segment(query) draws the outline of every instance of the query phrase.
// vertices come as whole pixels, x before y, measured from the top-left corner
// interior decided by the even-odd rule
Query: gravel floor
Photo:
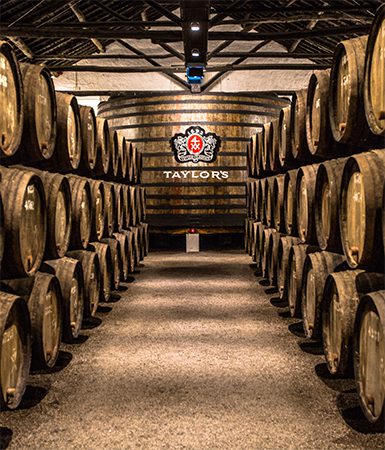
[[[134,281],[120,292],[121,300],[102,308],[99,317],[83,335],[78,344],[64,347],[56,373],[31,375],[25,401],[19,411],[0,413],[2,446],[9,444],[10,449],[224,449],[385,449],[385,437],[366,425],[360,412],[353,382],[349,380],[334,380],[328,376],[319,348],[302,337],[300,324],[288,318],[287,308],[278,302],[277,295],[255,276],[249,257],[239,252],[209,252],[197,254],[171,253],[150,254]]]

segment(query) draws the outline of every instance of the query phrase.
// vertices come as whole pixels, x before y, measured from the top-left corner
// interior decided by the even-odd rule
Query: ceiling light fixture
[[[194,57],[199,57],[200,55],[200,53],[198,49],[194,48],[193,50],[192,48],[191,55]]]
[[[200,26],[199,22],[192,22],[190,27],[191,31],[195,32],[200,31]]]

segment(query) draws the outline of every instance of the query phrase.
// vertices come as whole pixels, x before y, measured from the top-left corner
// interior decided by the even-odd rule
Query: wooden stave
[[[23,85],[21,73],[17,58],[11,46],[7,42],[0,40],[0,54],[6,59],[12,70],[12,79],[14,83],[16,96],[15,107],[16,112],[14,120],[19,125],[14,129],[14,134],[5,148],[4,144],[4,138],[1,139],[0,154],[3,157],[11,157],[16,155],[20,146],[23,132],[24,114],[24,100]],[[2,136],[6,136],[5,135],[1,129]]]
[[[120,177],[122,181],[125,181],[127,174],[127,168],[128,160],[127,162],[128,157],[127,152],[127,143],[125,138],[122,134],[118,133],[118,146],[119,150],[120,166],[121,170]]]
[[[283,201],[284,179],[284,175],[277,175],[274,180],[272,201],[273,205],[274,226],[276,230],[280,232],[284,232],[283,215],[284,217],[283,206]]]
[[[383,248],[381,244],[377,246],[376,237],[381,235],[379,220],[381,216],[382,202],[382,191],[380,196],[376,187],[384,185],[385,175],[385,154],[384,150],[374,150],[349,157],[345,164],[341,184],[340,223],[340,228],[343,250],[349,266],[354,269],[358,268],[375,269],[382,266],[383,260]],[[365,186],[365,236],[362,245],[362,255],[358,255],[358,260],[354,258],[348,242],[346,221],[347,213],[347,195],[346,190],[353,173],[360,173]]]
[[[62,294],[62,340],[66,343],[73,343],[79,336],[83,319],[84,305],[84,282],[82,266],[78,260],[65,256],[65,257],[53,260],[45,261],[42,267],[42,271],[55,275],[59,282]],[[75,314],[75,320],[71,323],[71,314]],[[72,296],[76,290],[76,299]]]
[[[96,128],[97,132],[96,145],[96,159],[95,166],[93,172],[92,171],[93,176],[105,176],[108,172],[110,164],[110,132],[107,120],[97,115],[96,120]]]
[[[259,220],[263,223],[265,223],[265,210],[264,206],[265,190],[265,179],[259,179],[258,184],[259,182],[258,193],[258,214]]]
[[[269,155],[271,152],[270,130],[271,126],[271,122],[267,122],[263,124],[262,135],[263,141],[263,145],[261,151],[261,158],[260,162],[262,171],[266,175],[270,174],[271,171]]]
[[[98,302],[109,302],[111,295],[113,281],[112,274],[113,274],[112,257],[110,248],[108,244],[101,242],[91,242],[89,245],[89,250],[96,252],[98,256],[101,276],[100,297]]]
[[[291,148],[292,154],[295,160],[303,161],[305,162],[311,160],[311,157],[307,143],[306,130],[306,103],[307,93],[306,89],[295,91],[292,101],[290,115],[290,126]]]
[[[66,173],[74,171],[78,169],[80,163],[82,150],[81,130],[79,108],[75,95],[65,94],[60,92],[56,92],[57,114],[57,132],[55,150],[51,159],[46,162],[39,163],[39,167],[53,169],[57,170],[59,172]],[[75,141],[74,155],[71,157],[68,145],[68,135],[69,131],[68,124],[68,114],[69,108],[71,108],[75,121],[74,127],[76,136]]]
[[[280,112],[279,119],[278,151],[279,163],[281,168],[291,168],[297,166],[292,152],[291,141],[291,106],[287,106],[282,108]]]
[[[128,229],[122,230],[122,234],[126,234],[128,242],[129,248],[128,268],[130,274],[133,274],[135,270],[136,261],[135,250],[134,235],[133,230],[132,232],[129,226]]]
[[[287,301],[287,284],[286,282],[289,265],[289,255],[291,247],[300,243],[299,238],[282,234],[281,233],[280,240],[278,247],[278,253],[277,258],[279,262],[278,264],[277,285],[279,297],[282,301]]]
[[[319,251],[318,247],[300,243],[297,245],[293,245],[290,249],[288,263],[288,275],[286,279],[286,284],[285,288],[289,305],[290,314],[292,318],[301,318],[302,287],[303,273],[306,256],[311,253]],[[293,285],[294,278],[297,282]],[[293,270],[295,274],[293,278]]]
[[[270,126],[269,133],[270,150],[268,154],[269,161],[268,165],[270,168],[271,172],[276,173],[280,171],[281,167],[279,156],[279,119],[273,119]]]
[[[26,389],[27,379],[29,373],[31,361],[31,329],[28,308],[25,300],[20,297],[0,291],[0,331],[1,341],[3,341],[8,320],[11,320],[15,318],[20,319],[20,323],[18,335],[22,337],[22,351],[23,359],[18,372],[17,379],[16,390],[12,394],[12,399],[4,398],[2,386],[0,392],[0,410],[9,409],[16,409],[20,404]],[[3,344],[0,347],[0,361],[2,358]]]
[[[4,214],[3,203],[2,199],[1,190],[0,188],[0,267],[2,266],[2,262],[3,258],[5,243],[5,235]],[[0,186],[1,184],[1,173],[0,175]]]
[[[111,253],[112,265],[112,287],[115,291],[119,289],[119,285],[121,280],[122,266],[122,258],[120,249],[120,245],[117,239],[113,237],[107,237],[109,238],[104,238],[100,241],[108,245]]]
[[[263,232],[261,245],[262,253],[262,276],[263,278],[268,280],[269,278],[269,240],[271,235],[277,233],[275,229],[269,228],[265,228]]]
[[[296,236],[297,232],[297,219],[296,208],[297,210],[295,190],[298,171],[297,169],[293,169],[286,172],[284,182],[283,204],[284,218],[284,232],[289,235]],[[290,215],[288,211],[289,200],[289,196],[291,196],[292,202],[292,214]]]
[[[91,234],[92,214],[92,210],[91,190],[90,185],[87,179],[79,177],[69,176],[68,179],[71,190],[72,214],[72,224],[70,244],[69,249],[86,249],[89,243]],[[82,225],[83,209],[84,213],[88,218],[86,225],[85,230],[82,230]],[[87,199],[87,208],[84,198]]]
[[[93,317],[95,317],[99,302],[101,285],[100,278],[100,268],[98,256],[96,252],[85,250],[72,250],[67,253],[67,256],[80,262],[83,270],[84,286],[84,300],[83,321]]]
[[[103,182],[104,192],[104,224],[105,224],[103,232],[103,237],[111,237],[116,227],[116,201],[115,190],[113,184],[109,182]]]
[[[362,297],[358,306],[354,328],[354,369],[356,385],[359,397],[360,406],[366,418],[372,423],[379,426],[380,430],[378,431],[384,431],[385,415],[385,409],[383,403],[380,413],[375,413],[368,407],[368,403],[364,397],[364,393],[360,371],[360,341],[359,336],[362,323],[366,314],[372,312],[379,317],[380,321],[382,335],[384,334],[385,312],[385,293],[384,289],[379,291],[370,293]]]
[[[92,107],[84,106],[79,106],[80,121],[81,127],[82,150],[78,171],[80,173],[86,176],[90,175],[95,168],[97,152],[96,147],[97,134],[96,123],[96,117]],[[90,134],[92,137],[90,140]]]
[[[117,131],[110,130],[110,146],[109,144],[110,158],[109,169],[107,175],[108,179],[116,179],[121,178],[122,170],[121,166],[122,164],[121,155],[119,151],[119,139]]]
[[[268,277],[270,285],[276,287],[278,283],[278,247],[280,240],[283,235],[277,231],[276,233],[272,233],[269,238],[269,247],[268,251],[269,257],[269,264]]]
[[[365,58],[364,81],[364,103],[366,120],[371,131],[378,136],[385,136],[385,127],[384,122],[385,116],[381,120],[375,113],[373,109],[373,104],[371,96],[371,66],[373,63],[373,53],[376,41],[380,33],[381,26],[384,27],[385,13],[385,6],[381,5],[378,9],[372,23],[368,38]],[[381,89],[385,89],[383,85]],[[382,93],[385,97],[385,92]],[[385,49],[383,49],[382,56]]]
[[[316,235],[318,244],[321,250],[330,251],[338,253],[342,253],[342,246],[339,222],[339,215],[341,188],[341,180],[343,171],[347,158],[342,158],[323,162],[318,166],[315,190],[315,201],[314,210]],[[330,229],[328,238],[324,233],[322,223],[325,216],[322,205],[323,199],[323,188],[326,183],[332,187],[329,189],[330,195]]]
[[[273,203],[273,197],[272,193],[273,193],[274,182],[276,177],[275,176],[271,176],[266,178],[265,177],[264,200],[264,212],[265,224],[269,227],[274,227],[274,217],[273,210],[274,212]]]
[[[129,278],[130,269],[129,266],[129,244],[127,234],[126,234],[122,232],[118,232],[113,234],[113,235],[118,242],[120,246],[120,251],[122,262],[121,272],[122,278],[123,281],[127,281]]]
[[[330,81],[330,69],[314,71],[310,78],[307,91],[306,110],[306,131],[307,143],[310,154],[316,157],[326,158],[331,156],[335,156],[336,147],[330,126],[328,108],[328,104]],[[318,137],[318,143],[314,140],[313,129],[314,108],[318,109],[318,115],[316,119],[318,123],[319,130]],[[319,89],[320,94],[319,95],[318,102],[319,106],[314,107],[314,98],[316,89]]]
[[[50,71],[45,67],[37,65],[24,63],[20,65],[23,80],[24,106],[24,116],[23,131],[18,158],[22,162],[36,162],[50,159],[54,154],[56,144],[57,130],[57,110],[55,90]],[[40,117],[36,110],[36,104],[38,93],[37,88],[39,76],[44,78],[47,85],[52,107],[49,121],[52,128],[49,139],[45,146],[40,146],[38,135],[36,128],[36,124]]]
[[[322,315],[321,311],[322,299],[325,283],[327,278],[330,273],[346,269],[345,256],[335,253],[321,251],[323,252],[314,252],[307,255],[304,264],[302,279],[302,292],[301,307],[304,331],[305,337],[315,340],[320,340],[322,333],[322,328],[321,321]],[[312,271],[314,275],[314,283],[311,297],[308,292],[309,284],[309,275]]]
[[[362,295],[385,288],[384,274],[373,273],[358,269],[331,273],[326,280],[323,296],[322,305],[322,327],[323,345],[325,358],[328,369],[331,374],[337,376],[348,376],[352,374],[353,370],[353,346],[354,326],[358,305]],[[340,315],[339,322],[340,335],[336,338],[335,333],[336,326],[330,324],[331,311],[334,296],[338,296],[338,304],[337,309]],[[339,346],[338,350],[339,354],[335,353],[335,348],[337,344]]]
[[[41,180],[37,175],[30,171],[15,169],[6,169],[0,165],[1,185],[0,184],[3,202],[4,218],[4,257],[3,261],[7,261],[7,268],[3,262],[2,269],[2,276],[10,278],[16,276],[32,276],[39,268],[44,256],[47,228],[46,202],[43,184]],[[22,248],[20,240],[22,237],[22,216],[27,210],[24,206],[27,201],[26,195],[29,195],[28,190],[32,185],[34,188],[32,194],[36,191],[39,199],[39,207],[42,213],[39,217],[40,223],[39,230],[40,236],[29,236],[25,238],[29,243],[34,242],[39,244],[33,253],[34,260],[31,268],[25,265],[26,256],[22,254]],[[32,200],[27,200],[35,203],[35,196]],[[38,230],[36,223],[33,228]],[[37,209],[35,204],[32,210]],[[28,255],[32,250],[28,249]]]
[[[105,230],[106,220],[105,222],[106,212],[106,207],[104,184],[102,180],[97,180],[89,179],[90,186],[91,192],[91,212],[91,233],[90,240],[99,240],[103,237]]]
[[[116,214],[115,219],[115,227],[114,231],[115,231],[119,232],[125,225],[125,217],[124,196],[124,192],[122,184],[118,183],[112,183],[114,188],[115,194],[115,202],[116,200],[115,207]]]
[[[298,170],[296,181],[296,216],[297,228],[298,234],[302,243],[314,244],[318,241],[316,240],[315,219],[314,211],[315,197],[315,187],[318,165],[312,164],[313,165],[303,166]],[[302,179],[306,180],[307,202],[306,208],[307,210],[307,216],[306,227],[302,227],[301,210],[302,212],[302,204],[300,192]]]

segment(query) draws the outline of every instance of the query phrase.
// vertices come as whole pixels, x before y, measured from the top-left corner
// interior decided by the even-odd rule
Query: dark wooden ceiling
[[[184,54],[175,48],[175,43],[186,40],[186,33],[181,33],[184,25],[180,18],[180,0],[25,0],[2,0],[0,8],[0,36],[12,41],[21,60],[45,64],[56,71],[64,70],[79,60],[98,54],[94,59],[108,56],[103,54],[105,47],[118,39],[129,51],[132,58],[142,60],[150,71],[149,65],[171,77],[175,77],[168,64],[168,58],[177,58],[183,66]],[[275,41],[283,45],[292,57],[308,58],[321,67],[330,65],[332,54],[336,44],[343,39],[367,33],[376,10],[384,2],[380,0],[212,0],[208,2],[210,14],[208,40],[215,40],[219,44],[204,56],[207,70],[219,68],[223,58],[231,59],[231,66],[240,70],[249,57],[255,57],[255,52],[262,48],[264,43]],[[129,40],[136,39],[149,39],[160,48],[157,54],[148,54],[135,48]],[[225,51],[228,46],[237,41],[256,41],[252,51]],[[131,70],[139,72],[146,67],[137,66]],[[261,56],[280,56],[261,53]],[[125,59],[131,58],[126,54]]]

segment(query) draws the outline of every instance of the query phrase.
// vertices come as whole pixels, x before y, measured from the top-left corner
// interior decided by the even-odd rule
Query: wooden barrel
[[[43,183],[46,201],[47,219],[47,232],[45,248],[44,259],[56,259],[65,256],[69,246],[70,242],[72,222],[72,217],[71,194],[69,182],[67,178],[60,174],[56,174],[32,168],[31,170],[38,175]],[[29,170],[24,167],[23,170]]]
[[[143,155],[141,151],[136,148],[135,159],[136,157],[136,170],[134,176],[134,183],[136,184],[140,184],[141,182],[143,167]]]
[[[90,239],[92,218],[92,209],[91,190],[89,182],[83,178],[70,176],[68,179],[70,185],[71,191],[72,215],[72,224],[70,248],[74,249],[87,248]]]
[[[120,247],[121,263],[121,278],[123,281],[127,281],[129,276],[130,270],[130,253],[128,237],[126,233],[120,232],[113,235],[117,241]]]
[[[138,229],[139,249],[139,260],[142,261],[144,260],[145,254],[145,243],[144,228],[140,222],[138,225]]]
[[[298,160],[307,161],[310,159],[310,152],[307,144],[306,127],[306,107],[307,91],[304,89],[295,92],[292,99],[290,124],[291,138],[291,149],[293,157]]]
[[[111,252],[109,245],[105,243],[97,242],[92,242],[89,246],[89,250],[96,252],[98,256],[101,275],[100,298],[100,302],[108,302],[110,299],[113,282],[113,264]]]
[[[385,136],[385,73],[384,69],[385,63],[385,7],[383,4],[377,12],[371,27],[367,44],[365,66],[364,91],[364,101],[366,118],[371,131],[376,135]]]
[[[101,117],[97,116],[96,119],[96,131],[97,129],[96,137],[96,162],[93,174],[98,176],[99,175],[105,175],[108,173],[110,162],[110,133],[108,124],[107,120],[106,120]]]
[[[250,139],[247,143],[246,145],[247,149],[247,163],[248,177],[253,177],[257,176],[256,172],[257,142],[256,144],[257,139],[257,135],[253,134]]]
[[[286,290],[290,313],[291,317],[300,318],[301,316],[302,288],[303,273],[306,256],[311,253],[319,251],[318,247],[305,244],[299,244],[297,245],[292,245],[289,251],[288,270],[286,274]]]
[[[383,356],[385,353],[385,291],[381,290],[366,295],[360,301],[357,312],[354,333],[354,366],[356,385],[361,407],[367,419],[372,423],[376,423],[383,431],[385,420],[385,385],[383,361]]]
[[[321,320],[322,316],[321,311],[322,299],[325,283],[327,278],[330,273],[341,270],[346,269],[345,256],[335,253],[321,251],[308,254],[305,260],[302,278],[303,279],[302,296],[302,313],[304,330],[306,338],[320,339],[322,334],[322,324]]]
[[[296,206],[298,235],[303,243],[316,243],[315,214],[314,216],[315,194],[315,188],[318,165],[302,166],[298,171],[296,183]]]
[[[125,225],[125,220],[124,197],[124,192],[123,187],[121,184],[117,183],[113,183],[114,192],[115,200],[115,227],[114,231],[120,231]]]
[[[5,235],[4,216],[4,212],[2,199],[1,194],[1,188],[0,191],[0,266],[1,268],[4,251],[5,241]],[[1,184],[1,173],[0,175],[0,186]]]
[[[265,228],[262,235],[262,240],[261,244],[262,254],[261,258],[262,262],[262,277],[269,280],[269,240],[271,235],[277,233],[275,229],[269,228]]]
[[[256,242],[257,236],[258,224],[260,224],[260,222],[256,221],[254,223],[253,221],[251,232],[251,255],[253,262],[256,262],[257,254]]]
[[[365,55],[368,37],[362,36],[356,38],[343,41],[338,44],[334,52],[333,63],[330,79],[329,113],[331,128],[335,141],[343,143],[349,144],[354,148],[360,147],[367,148],[383,144],[383,140],[373,134],[370,130],[366,120],[364,106],[364,73]]]
[[[270,136],[269,137],[269,142],[270,148],[268,152],[268,156],[269,160],[268,165],[273,173],[275,173],[279,171],[281,167],[279,156],[279,131],[280,133],[279,124],[279,120],[278,118],[271,121],[269,132]]]
[[[98,256],[96,252],[83,250],[74,250],[67,253],[68,257],[78,260],[82,266],[84,282],[84,307],[83,318],[87,319],[95,316],[99,303],[101,284],[101,274]]]
[[[134,152],[134,148],[132,142],[127,143],[127,160],[126,179],[127,183],[133,183],[134,181],[134,167],[135,163]]]
[[[140,261],[140,248],[139,231],[137,226],[131,226],[130,229],[133,234],[133,239],[132,243],[134,251],[134,266],[138,268]]]
[[[105,229],[106,223],[106,204],[104,184],[101,180],[94,180],[90,179],[89,181],[91,189],[91,209],[92,213],[91,230],[91,239],[99,240],[103,237]]]
[[[97,144],[97,129],[95,113],[92,107],[84,106],[79,107],[80,116],[81,132],[82,150],[79,168],[80,173],[89,176],[95,168],[97,153],[96,142]]]
[[[56,92],[57,110],[57,135],[54,156],[54,161],[49,162],[51,168],[61,172],[71,172],[78,169],[80,163],[82,150],[82,135],[79,110],[78,104],[75,96],[58,92]]]
[[[20,297],[4,292],[0,292],[0,365],[1,369],[0,376],[0,410],[17,408],[21,401],[26,388],[27,378],[29,373],[31,358],[31,335],[29,315],[26,302]]]
[[[281,168],[289,168],[295,166],[294,158],[292,153],[291,146],[291,106],[287,106],[282,108],[280,112],[278,125],[279,129],[278,140],[278,150],[279,164]]]
[[[251,189],[250,189],[252,193],[250,204],[250,217],[254,218],[258,220],[259,220],[258,201],[258,197],[259,181],[254,179],[251,183]],[[144,198],[144,205],[146,205],[146,202]],[[143,219],[146,220],[146,217]]]
[[[341,253],[342,249],[339,221],[340,198],[341,188],[341,181],[344,165],[346,162],[346,158],[327,161],[318,166],[315,190],[315,203],[314,207],[315,221],[315,227],[318,244],[321,249]]]
[[[330,69],[314,71],[310,78],[307,91],[306,112],[306,128],[307,144],[310,152],[313,156],[322,157],[334,156],[335,147],[330,126],[328,105],[330,76]]]
[[[139,225],[141,221],[142,217],[142,201],[140,189],[140,186],[135,186],[135,201],[137,212],[137,225]]]
[[[21,67],[24,89],[24,119],[22,140],[19,154],[22,162],[34,162],[51,158],[55,149],[57,130],[57,112],[55,91],[51,75],[48,69],[40,65],[22,64]]]
[[[255,235],[255,260],[257,268],[257,270],[262,270],[262,256],[263,252],[262,241],[264,231],[266,227],[262,222],[255,222],[257,223],[257,227]]]
[[[257,199],[258,207],[258,214],[259,220],[263,223],[265,223],[265,179],[259,179],[258,184],[259,182]]]
[[[121,278],[122,268],[122,257],[120,248],[120,244],[117,239],[113,238],[102,238],[102,242],[108,245],[110,250],[112,263],[112,290],[118,290]]]
[[[121,155],[119,151],[119,140],[117,131],[110,130],[110,135],[110,147],[109,145],[110,152],[109,177],[111,179],[116,179],[121,178],[121,174],[122,170],[121,166],[122,164]]]
[[[288,104],[287,100],[268,95],[244,94],[221,94],[205,93],[198,96],[187,93],[145,93],[128,97],[112,97],[106,102],[99,104],[99,113],[109,120],[111,127],[122,132],[129,141],[143,153],[143,171],[142,182],[148,189],[148,220],[151,225],[162,229],[173,228],[203,228],[213,232],[218,228],[242,227],[245,209],[246,154],[245,145],[261,124],[277,116],[282,106]],[[212,162],[186,163],[178,163],[170,147],[170,139],[178,133],[184,134],[189,128],[199,126],[209,133],[214,133],[221,138],[222,143],[216,160]]]
[[[247,221],[246,228],[246,232],[245,247],[246,253],[250,256],[252,256],[252,248],[254,243],[252,239],[252,235],[253,225],[256,221],[255,219],[251,219],[249,218],[245,220]]]
[[[253,144],[255,144],[255,168],[254,172],[256,177],[259,177],[263,175],[262,164],[263,142],[263,134],[260,130],[259,132],[257,132],[255,136],[255,141],[254,139]]]
[[[130,219],[130,226],[136,226],[138,222],[138,211],[137,196],[136,192],[137,190],[135,186],[130,186],[129,189],[129,199]]]
[[[54,367],[60,350],[62,314],[62,298],[60,286],[58,279],[53,275],[41,272],[38,272],[32,277],[8,280],[2,280],[1,284],[1,288],[10,293],[21,297],[27,302],[31,324],[32,350],[32,368],[36,370],[48,369]]]
[[[150,240],[149,231],[149,227],[148,223],[142,223],[141,226],[143,227],[144,245],[144,256],[147,256],[149,252]]]
[[[63,341],[67,343],[73,342],[79,335],[83,319],[84,303],[84,282],[82,266],[78,260],[67,257],[54,260],[46,261],[41,268],[46,272],[55,274],[60,284],[62,295],[62,331]]]
[[[284,175],[279,175],[274,177],[272,198],[272,205],[273,211],[272,215],[273,219],[272,222],[274,226],[277,231],[284,231],[284,213],[283,208],[284,186]]]
[[[268,269],[268,278],[271,286],[277,286],[278,282],[278,267],[279,263],[278,256],[278,248],[281,237],[283,237],[281,233],[277,232],[271,234],[269,238],[268,251],[269,268]]]
[[[122,234],[126,234],[128,242],[129,248],[129,253],[128,264],[129,272],[130,274],[134,273],[135,269],[136,259],[135,251],[134,232],[129,229],[127,230],[122,230]]]
[[[46,203],[43,184],[40,178],[34,172],[15,169],[7,169],[0,166],[1,181],[0,186],[3,203],[4,215],[4,235],[5,239],[4,260],[8,264],[2,264],[2,277],[32,276],[39,268],[44,254],[47,228]]]
[[[253,189],[254,189],[254,187],[251,181],[247,181],[246,184],[246,204],[247,216],[248,218],[252,218],[251,205],[253,201],[255,193]]]
[[[267,175],[271,172],[270,161],[269,155],[270,155],[272,149],[271,136],[270,134],[271,122],[267,122],[263,124],[262,132],[263,144],[261,151],[261,168],[264,174]]]
[[[265,180],[264,197],[264,220],[265,224],[269,227],[274,227],[274,214],[273,195],[273,191],[275,176],[271,176],[264,179]]]
[[[105,237],[111,237],[116,227],[116,203],[115,190],[113,184],[108,182],[103,182],[104,190],[104,195],[105,205],[104,203],[105,222],[104,233]]]
[[[340,225],[343,250],[350,268],[365,268],[369,269],[372,267],[376,270],[383,265],[383,248],[378,238],[381,234],[381,225],[380,221],[382,206],[382,189],[385,179],[385,150],[378,150],[364,153],[350,157],[345,165],[342,177],[340,216]]]
[[[281,300],[286,301],[287,299],[287,281],[289,266],[289,256],[291,247],[300,243],[299,238],[290,236],[286,236],[281,234],[280,239],[278,245],[278,250],[277,259],[278,263],[277,272],[277,284],[279,296]]]
[[[353,349],[354,323],[356,316],[357,308],[361,297],[367,293],[383,289],[385,285],[384,275],[376,273],[369,273],[362,270],[350,270],[346,271],[336,272],[329,275],[326,281],[323,295],[322,312],[323,348],[328,369],[334,375],[343,376],[347,376],[351,374],[353,367]]]
[[[4,157],[15,155],[20,146],[23,130],[24,107],[23,90],[23,85],[19,65],[15,55],[10,45],[5,42],[0,40],[0,110],[2,111],[0,115],[0,155]]]
[[[296,186],[298,170],[294,169],[288,171],[285,175],[284,182],[283,201],[284,223],[284,231],[289,235],[296,235],[297,231],[297,209]]]
[[[118,174],[120,178],[124,181],[125,181],[127,174],[127,166],[128,156],[127,143],[125,138],[123,134],[118,133],[118,149],[120,161],[121,173]]]

